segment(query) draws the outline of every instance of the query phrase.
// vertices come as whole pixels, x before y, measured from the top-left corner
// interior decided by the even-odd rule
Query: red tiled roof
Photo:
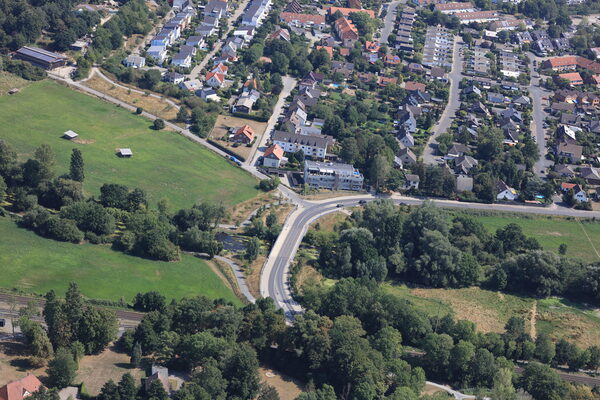
[[[583,80],[581,76],[578,72],[573,72],[569,73],[565,73],[557,75],[561,78],[567,80],[572,84],[583,84]]]
[[[358,39],[358,32],[355,26],[345,17],[342,17],[335,21],[334,26],[336,31],[338,35],[342,40],[347,39],[354,39],[352,38]]]
[[[368,14],[371,18],[375,18],[375,14],[373,10],[360,9],[354,8],[333,7],[329,7],[327,11],[329,15],[332,15],[339,11],[346,17],[348,17],[350,13],[359,12],[363,12]]]
[[[365,44],[365,48],[367,51],[374,52],[378,52],[380,48],[379,43],[374,41],[366,41]]]
[[[252,140],[254,136],[254,132],[252,128],[248,125],[244,125],[236,130],[234,136],[243,135],[246,137],[251,141]]]
[[[333,48],[330,46],[316,46],[316,50],[320,50],[322,49],[326,51],[332,60],[333,56]]]
[[[586,58],[579,56],[566,56],[562,57],[557,57],[551,58],[545,61],[546,65],[548,65],[552,68],[557,68],[571,66],[576,66],[582,68],[587,69],[595,73],[600,73],[600,63],[595,62]]]
[[[206,76],[206,81],[210,80],[213,76],[220,82],[224,82],[224,75],[221,73],[209,72]]]
[[[40,380],[36,376],[32,375],[28,375],[23,378],[19,380],[11,382],[1,388],[0,389],[0,400],[20,400],[39,390],[43,386]]]
[[[349,56],[350,52],[350,49],[346,48],[340,48],[339,51],[340,55],[345,56]]]
[[[275,144],[271,146],[264,152],[264,157],[269,157],[267,156],[274,155],[277,159],[281,160],[282,159],[284,155],[284,150],[277,144]]]
[[[426,88],[426,85],[422,83],[412,81],[409,81],[405,82],[405,90],[410,91],[416,91],[418,90],[422,92],[425,92]]]

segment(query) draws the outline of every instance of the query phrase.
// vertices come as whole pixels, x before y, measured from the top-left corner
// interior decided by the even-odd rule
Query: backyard
[[[258,145],[258,143],[266,128],[266,123],[256,121],[248,119],[241,118],[223,115],[219,115],[212,131],[211,130],[210,138],[219,144],[243,158],[244,160],[248,160],[252,155],[253,151]],[[224,140],[222,139],[228,137],[231,128],[239,128],[245,125],[247,125],[251,127],[255,134],[255,140],[252,146],[247,146],[244,144],[238,144]]]
[[[98,196],[100,186],[107,182],[142,188],[147,192],[152,205],[162,198],[167,198],[174,208],[189,207],[200,200],[220,202],[230,206],[257,196],[256,180],[250,175],[216,154],[173,132],[167,131],[156,131],[150,128],[151,122],[113,105],[77,92],[50,81],[45,80],[31,84],[14,95],[0,96],[0,118],[3,122],[2,138],[14,146],[23,160],[30,156],[34,149],[42,144],[50,144],[56,155],[56,176],[67,172],[72,147],[78,147],[83,154],[86,178],[84,188],[88,196]],[[77,143],[60,138],[66,130],[72,130],[79,134]],[[115,155],[118,148],[132,148],[133,158],[120,158]],[[15,116],[27,116],[22,119]]]
[[[170,299],[188,296],[202,295],[212,298],[224,298],[239,305],[240,301],[204,260],[184,254],[179,262],[167,262],[153,261],[127,255],[113,250],[107,246],[87,244],[77,245],[45,239],[32,232],[17,227],[13,221],[6,217],[0,217],[0,264],[2,268],[1,287],[8,289],[16,288],[25,292],[43,294],[52,289],[60,293],[65,292],[70,281],[77,282],[83,294],[87,297],[117,301],[122,298],[130,302],[136,293],[155,290]]]

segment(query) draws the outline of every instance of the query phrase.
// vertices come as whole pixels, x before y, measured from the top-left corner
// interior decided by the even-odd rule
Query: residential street
[[[192,69],[190,73],[186,75],[186,78],[193,79],[198,79],[200,71],[204,68],[207,64],[217,53],[221,48],[223,44],[227,38],[230,31],[234,28],[234,24],[237,20],[242,14],[248,5],[251,0],[242,0],[237,8],[227,21],[228,27],[229,28],[214,45],[212,50],[208,53],[207,53],[202,61]]]
[[[436,155],[437,149],[436,138],[442,133],[446,132],[451,125],[453,117],[460,106],[460,90],[459,86],[463,76],[462,73],[462,40],[460,36],[454,35],[453,59],[451,72],[448,75],[450,86],[449,97],[448,102],[439,120],[432,128],[432,134],[429,138],[427,143],[423,151],[422,159],[425,164],[436,164],[440,157]]]
[[[259,158],[260,158],[266,149],[266,144],[277,122],[278,117],[282,110],[287,98],[298,82],[295,78],[288,76],[282,76],[283,88],[275,105],[271,116],[268,121],[266,128],[262,136],[258,138],[259,144],[255,149],[253,155],[246,160],[247,165],[256,166]]]
[[[395,24],[396,15],[395,11],[398,5],[406,2],[406,0],[400,1],[399,0],[388,3],[387,13],[384,19],[384,24],[381,30],[381,35],[379,39],[379,44],[387,44],[388,37],[392,31]]]
[[[545,131],[543,125],[547,115],[543,108],[542,102],[542,98],[550,96],[550,92],[544,89],[539,86],[540,78],[532,76],[535,74],[533,66],[533,60],[542,61],[532,53],[527,53],[530,60],[530,68],[532,75],[529,90],[532,100],[532,108],[533,106],[531,129],[532,134],[537,143],[540,154],[540,158],[534,166],[534,172],[541,177],[545,177],[549,168],[551,168],[554,163],[550,160],[545,159],[548,152],[546,145]]]

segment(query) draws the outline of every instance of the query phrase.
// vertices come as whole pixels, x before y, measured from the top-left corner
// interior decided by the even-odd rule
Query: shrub
[[[143,113],[143,108],[139,107],[137,107],[135,113],[135,114],[139,115]]]
[[[156,130],[161,130],[165,128],[165,124],[164,120],[160,119],[155,119],[153,123],[153,128]]]

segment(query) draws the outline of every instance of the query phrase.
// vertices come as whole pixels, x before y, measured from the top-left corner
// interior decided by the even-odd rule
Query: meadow
[[[129,303],[137,293],[154,290],[158,291],[169,299],[178,299],[188,296],[203,295],[213,299],[223,298],[240,305],[241,302],[204,260],[184,254],[179,262],[165,262],[148,260],[118,252],[105,245],[82,244],[78,245],[45,239],[30,231],[19,228],[9,217],[0,217],[0,262],[1,270],[0,285],[8,290],[14,288],[30,293],[43,294],[52,289],[63,294],[71,281],[77,282],[83,294],[91,298],[117,301],[123,299]]]
[[[75,91],[51,81],[45,80],[25,86],[19,93],[0,97],[0,119],[2,126],[0,137],[10,143],[18,152],[21,160],[26,160],[40,144],[50,144],[56,155],[56,175],[67,173],[72,148],[77,147],[83,154],[86,178],[84,184],[84,190],[88,196],[98,196],[100,186],[105,183],[117,183],[146,190],[152,205],[162,198],[168,199],[174,208],[188,207],[201,200],[222,203],[229,207],[258,195],[256,179],[246,172],[234,166],[222,157],[174,132],[152,130],[150,121],[121,108]],[[72,130],[79,134],[77,143],[60,138],[66,130]],[[132,148],[133,158],[119,158],[116,154],[118,148]]]

